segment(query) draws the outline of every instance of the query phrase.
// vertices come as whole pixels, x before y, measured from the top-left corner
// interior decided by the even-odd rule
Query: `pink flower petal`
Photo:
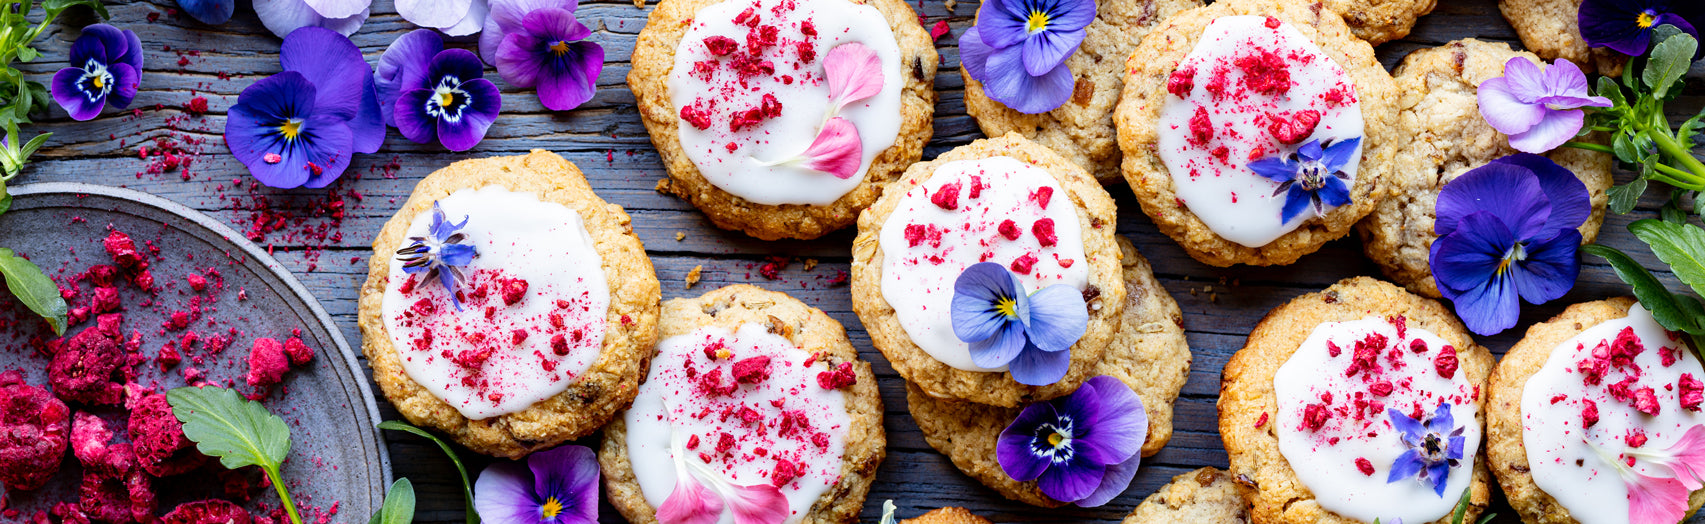
[[[880,57],[866,46],[855,41],[837,46],[829,51],[824,58],[824,66],[829,88],[833,111],[837,112],[846,105],[875,95],[880,91],[885,81]]]
[[[1705,426],[1693,426],[1675,443],[1665,450],[1672,458],[1664,464],[1673,471],[1674,475],[1690,490],[1696,490],[1705,485]]]
[[[838,117],[827,120],[819,134],[803,154],[804,159],[803,167],[827,173],[842,179],[849,179],[857,173],[862,163],[862,143],[856,127],[848,120]]]
[[[1680,482],[1675,479],[1651,477],[1628,471],[1623,478],[1628,481],[1629,520],[1630,524],[1672,524],[1678,522],[1684,517],[1688,507],[1689,490]]]
[[[783,524],[789,515],[790,509],[787,500],[777,487],[769,484],[760,484],[751,486],[734,486],[728,502],[734,513],[734,524]]]
[[[696,481],[684,470],[678,470],[678,477],[676,487],[662,504],[657,508],[656,517],[660,524],[713,524],[719,520],[724,508],[723,501],[710,492],[706,487]]]

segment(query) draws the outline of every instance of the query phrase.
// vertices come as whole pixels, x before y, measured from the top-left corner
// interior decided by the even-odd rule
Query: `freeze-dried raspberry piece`
[[[274,339],[268,338],[260,338],[255,341],[248,358],[249,370],[245,378],[246,382],[252,387],[259,389],[265,389],[280,382],[289,367],[289,359],[285,352],[283,344]]]
[[[25,491],[37,489],[46,484],[58,469],[64,455],[71,427],[69,410],[65,404],[43,389],[25,384],[21,373],[15,370],[0,373],[0,483],[10,490]]]
[[[133,268],[142,264],[143,260],[142,256],[129,236],[114,229],[103,242],[104,249],[118,266],[128,268]]]
[[[60,502],[55,505],[52,511],[53,515],[60,519],[61,524],[90,524],[89,518],[79,509],[77,505],[66,502]]]
[[[754,356],[735,362],[732,373],[737,383],[756,384],[768,379],[770,375],[769,366],[771,359],[767,356]]]
[[[849,387],[856,384],[857,380],[857,376],[854,371],[850,362],[843,362],[829,371],[820,372],[817,376],[817,380],[820,387],[831,390]]]
[[[1442,348],[1440,354],[1435,357],[1434,362],[1435,370],[1440,376],[1448,379],[1454,377],[1458,368],[1459,364],[1456,352],[1452,346],[1447,345]]]
[[[88,412],[76,412],[72,428],[71,446],[74,455],[82,465],[86,476],[92,474],[107,477],[121,477],[135,467],[135,456],[132,445],[127,443],[113,443],[113,432],[100,417]]]
[[[315,353],[313,349],[309,347],[298,337],[293,337],[285,341],[284,346],[284,350],[292,367],[300,366],[305,364],[313,359]]]
[[[1690,373],[1683,373],[1678,382],[1678,399],[1682,407],[1690,411],[1700,412],[1702,401],[1705,401],[1705,383],[1695,377]]]
[[[520,302],[524,297],[529,288],[529,282],[523,279],[510,279],[502,283],[502,295],[505,305],[512,306]]]
[[[123,317],[117,314],[98,316],[96,326],[85,329],[65,342],[50,364],[49,382],[57,396],[64,400],[93,404],[117,404],[122,398],[124,377],[129,373],[127,356],[122,347],[122,334],[119,327]]]
[[[155,477],[164,477],[181,474],[197,468],[207,460],[184,435],[181,422],[174,415],[164,394],[147,394],[137,401],[129,417],[127,431],[132,443],[139,467]]]
[[[200,501],[181,504],[161,518],[164,524],[253,524],[253,517],[242,508],[230,502],[216,499],[209,499]]]

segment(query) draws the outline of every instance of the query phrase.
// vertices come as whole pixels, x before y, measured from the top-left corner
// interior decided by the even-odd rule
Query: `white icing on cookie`
[[[610,296],[600,258],[578,212],[560,204],[540,201],[535,193],[513,192],[497,185],[460,190],[438,201],[450,223],[468,217],[463,244],[474,246],[478,257],[462,269],[466,279],[459,289],[463,310],[457,311],[439,281],[405,273],[402,262],[393,256],[381,311],[389,336],[409,377],[468,418],[477,420],[519,411],[561,392],[600,356]],[[416,215],[405,236],[426,238],[434,213],[427,211]],[[516,296],[518,282],[525,282],[525,291]]]
[[[1697,358],[1678,340],[1672,339],[1642,306],[1635,305],[1626,317],[1599,323],[1553,349],[1544,366],[1527,380],[1522,395],[1523,443],[1534,482],[1583,524],[1629,523],[1628,489],[1617,470],[1587,446],[1584,439],[1620,460],[1628,458],[1623,453],[1638,443],[1643,450],[1661,450],[1676,442],[1688,428],[1705,423],[1697,396],[1705,375]],[[1667,478],[1674,475],[1638,459],[1632,469],[1648,476]],[[1655,415],[1644,414],[1634,405],[1650,387],[1651,407],[1657,410]],[[1682,404],[1682,392],[1692,391],[1691,409]],[[1582,430],[1592,411],[1597,413],[1597,422]],[[1626,359],[1630,349],[1639,352]]]
[[[660,507],[676,486],[676,471],[670,445],[672,432],[683,433],[689,460],[702,461],[735,485],[780,484],[791,510],[789,523],[800,522],[816,500],[839,480],[850,420],[842,390],[821,388],[817,376],[828,369],[813,356],[758,324],[744,324],[736,331],[710,325],[660,341],[648,375],[631,407],[625,413],[627,448],[635,477],[649,506]],[[759,379],[758,362],[747,359],[768,357],[767,377]],[[724,511],[720,524],[733,523],[732,512]]]
[[[879,238],[883,254],[882,293],[911,340],[935,359],[960,370],[996,372],[1006,369],[981,369],[970,359],[969,346],[953,333],[950,308],[955,280],[966,267],[985,261],[1003,264],[1015,273],[1029,294],[1052,284],[1066,284],[1082,290],[1088,286],[1088,269],[1076,207],[1049,172],[1010,157],[999,156],[977,160],[955,161],[941,165],[922,186],[910,188],[883,226]]]
[[[1253,160],[1294,153],[1302,143],[1318,139],[1323,144],[1363,136],[1364,125],[1355,88],[1345,71],[1295,28],[1274,18],[1258,16],[1225,16],[1212,21],[1190,53],[1180,62],[1168,83],[1169,95],[1159,117],[1158,153],[1170,173],[1178,199],[1217,235],[1247,247],[1261,247],[1289,232],[1314,215],[1311,209],[1298,214],[1288,223],[1280,221],[1286,194],[1273,195],[1279,184],[1244,167]],[[1343,170],[1352,189],[1362,146],[1358,147],[1353,160]],[[1318,114],[1318,124],[1308,133],[1307,114]],[[1287,144],[1275,135],[1285,135],[1295,143]]]
[[[1470,486],[1473,466],[1483,433],[1475,415],[1479,412],[1479,387],[1469,382],[1453,348],[1435,333],[1416,327],[1407,327],[1403,318],[1382,319],[1370,317],[1357,321],[1320,323],[1279,370],[1273,379],[1279,414],[1273,421],[1282,454],[1318,504],[1328,510],[1364,522],[1382,521],[1429,522],[1445,516],[1456,504],[1462,492]],[[1393,427],[1387,409],[1396,409],[1424,423],[1443,402],[1450,402],[1455,425],[1463,428],[1464,454],[1459,467],[1450,469],[1443,496],[1436,494],[1433,484],[1410,477],[1387,483],[1394,461],[1410,448],[1401,440],[1402,432]],[[1441,369],[1452,373],[1441,377]],[[1450,357],[1439,359],[1448,350]]]
[[[894,144],[900,129],[902,107],[900,97],[904,78],[897,40],[881,11],[844,0],[730,0],[699,9],[677,48],[668,82],[673,109],[683,117],[678,129],[682,148],[708,182],[725,191],[758,204],[829,205],[859,185],[875,157]],[[765,166],[759,164],[797,156],[814,141],[831,105],[822,58],[837,45],[849,42],[863,43],[880,57],[884,81],[878,95],[846,106],[838,115],[853,122],[862,141],[862,162],[855,175],[845,180],[823,172],[790,165]],[[755,123],[733,130],[737,117],[762,108],[766,95],[779,105],[779,115],[759,117]],[[738,49],[719,57],[706,42],[713,37],[727,37]],[[751,43],[771,40],[776,43],[764,46],[756,58],[751,58]]]

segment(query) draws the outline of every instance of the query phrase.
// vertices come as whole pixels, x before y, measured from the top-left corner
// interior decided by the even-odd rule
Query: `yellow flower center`
[[[542,517],[546,519],[552,519],[558,516],[564,509],[561,503],[554,497],[549,497],[541,507]]]
[[[278,128],[280,132],[287,140],[293,140],[297,138],[301,132],[301,128],[302,124],[300,120],[296,119],[289,119]]]
[[[1050,20],[1049,14],[1040,11],[1032,11],[1029,16],[1026,24],[1028,32],[1034,33],[1045,30]]]
[[[996,302],[995,307],[997,312],[1004,316],[1011,318],[1017,317],[1016,306],[1016,301],[1011,298],[1003,297]]]
[[[1642,28],[1651,28],[1656,18],[1649,10],[1644,12],[1640,13],[1637,19],[1637,25]]]
[[[96,88],[100,89],[104,88],[104,80],[102,76],[96,74],[91,80],[92,85]]]
[[[568,52],[569,50],[568,42],[560,40],[550,43],[549,48],[556,56],[562,56]]]
[[[1060,433],[1056,431],[1050,434],[1047,438],[1049,445],[1056,447],[1056,448],[1060,446],[1065,437]]]
[[[442,107],[447,107],[454,103],[454,94],[450,89],[440,88],[437,93],[438,104]]]

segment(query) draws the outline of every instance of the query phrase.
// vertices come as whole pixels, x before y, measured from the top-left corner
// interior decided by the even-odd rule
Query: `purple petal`
[[[124,31],[107,24],[94,24],[84,28],[74,45],[72,56],[73,66],[82,66],[82,62],[89,58],[93,58],[104,64],[110,64],[124,62],[125,55],[134,55],[130,50],[130,41]],[[87,54],[85,58],[78,58],[79,53],[76,44],[85,41],[94,41],[99,43],[99,47],[90,49],[100,49],[98,53]]]
[[[1033,344],[1027,343],[1015,358],[1007,364],[1009,372],[1017,383],[1033,386],[1043,386],[1053,384],[1063,378],[1070,366],[1071,353],[1067,351],[1050,352],[1042,350]]]
[[[125,52],[119,57],[115,59],[116,62],[128,64],[139,73],[143,71],[144,57],[144,53],[139,36],[135,32],[128,30],[123,30],[127,44]]]
[[[234,11],[234,0],[178,0],[177,4],[195,19],[203,23],[211,25],[217,25],[225,23],[230,19]]]
[[[1427,421],[1426,425],[1427,431],[1442,434],[1448,434],[1455,429],[1454,422],[1454,415],[1451,410],[1451,404],[1448,402],[1441,402],[1435,409],[1432,417]]]
[[[440,143],[446,148],[453,151],[465,151],[472,148],[482,140],[500,112],[501,106],[501,93],[491,81],[479,78],[462,84],[462,89],[468,92],[470,104],[463,110],[461,120],[440,122],[437,132]],[[478,64],[477,58],[469,51],[467,56]]]
[[[1418,441],[1424,434],[1424,429],[1421,423],[1399,410],[1392,408],[1388,408],[1387,413],[1393,428],[1401,433],[1402,438],[1406,441]]]
[[[1325,178],[1322,187],[1316,190],[1316,195],[1325,205],[1334,207],[1348,204],[1351,200],[1348,186],[1343,180],[1334,176]]]
[[[982,40],[979,28],[973,26],[962,33],[959,38],[960,60],[968,75],[979,82],[987,82],[985,65],[993,49]]]
[[[1431,483],[1437,496],[1443,497],[1444,492],[1450,471],[1450,467],[1448,463],[1442,461],[1428,466],[1428,479]]]
[[[1589,84],[1582,70],[1568,59],[1559,59],[1545,69],[1543,78],[1545,95],[1553,96],[1585,97],[1590,94]],[[1546,103],[1542,97],[1539,102]]]
[[[1573,287],[1579,274],[1579,259],[1577,251],[1582,239],[1578,229],[1561,229],[1554,237],[1525,245],[1528,259],[1513,263],[1509,273],[1520,296],[1529,303],[1540,304],[1562,297]]]
[[[1275,182],[1285,182],[1295,180],[1297,173],[1297,166],[1281,157],[1268,157],[1257,160],[1246,165],[1251,171]]]
[[[1507,135],[1526,131],[1543,119],[1546,110],[1542,105],[1522,102],[1515,97],[1506,78],[1497,76],[1484,82],[1478,87],[1477,100],[1481,114],[1493,128]]]
[[[1502,259],[1515,241],[1505,224],[1490,212],[1482,211],[1464,216],[1456,230],[1435,240],[1429,258],[1432,271],[1443,293],[1449,298],[1451,292],[1471,289],[1499,276],[1498,269]]]
[[[441,28],[453,26],[467,15],[472,0],[396,0],[395,6],[399,15],[409,22],[418,26],[434,28]]]
[[[988,79],[984,83],[985,91],[991,98],[1021,113],[1034,114],[1050,111],[1060,106],[1070,97],[1073,87],[1072,72],[1063,63],[1043,76],[1032,76],[1024,69],[1022,45],[995,50],[988,58],[985,69]]]
[[[1059,415],[1051,402],[1038,402],[1025,407],[1015,419],[1000,434],[997,444],[997,460],[1006,474],[1010,477],[1021,482],[1026,482],[1037,479],[1051,464],[1049,459],[1036,455],[1032,450],[1031,446],[1038,430],[1043,424],[1052,424],[1058,421]]]
[[[569,51],[563,56],[556,59],[556,63],[543,69],[537,89],[542,104],[551,110],[562,111],[571,110],[590,100],[595,93],[597,78],[603,66],[604,50],[598,44],[589,42],[576,42],[568,45]]]
[[[555,41],[567,41],[571,42],[582,40],[590,36],[590,28],[578,21],[573,12],[568,10],[553,8],[537,9],[527,14],[522,21],[523,30],[547,43]]]
[[[974,364],[983,368],[997,368],[1010,365],[1023,354],[1027,344],[1022,324],[1018,322],[1005,322],[999,332],[981,340],[969,342],[969,353]]]
[[[1466,438],[1462,436],[1453,436],[1448,439],[1448,446],[1446,450],[1446,457],[1453,459],[1461,459],[1464,455]]]
[[[477,252],[473,246],[464,244],[448,244],[443,246],[440,255],[442,260],[445,265],[454,266],[466,266],[476,256]]]
[[[499,47],[494,65],[501,77],[510,84],[522,88],[532,88],[536,86],[545,66],[544,61],[536,56],[535,50],[544,45],[542,41],[524,33],[512,33],[505,38]]]
[[[383,118],[388,125],[397,126],[392,113],[396,101],[404,91],[426,87],[427,67],[436,55],[443,50],[443,41],[436,31],[429,29],[417,29],[392,42],[381,56],[375,71],[375,84]]]
[[[449,27],[439,29],[449,36],[467,36],[481,31],[489,12],[489,5],[486,0],[472,0],[466,15],[460,21]]]
[[[1319,140],[1310,140],[1299,147],[1298,154],[1299,158],[1305,161],[1321,161],[1324,157],[1324,150]]]
[[[368,10],[346,18],[326,18],[321,16],[302,0],[254,0],[253,5],[257,15],[268,30],[280,37],[286,36],[298,29],[306,27],[321,27],[346,36],[355,33],[369,16]]]
[[[370,10],[365,10],[348,18],[322,18],[316,25],[333,31],[346,36],[352,35],[359,30],[370,15]]]
[[[994,49],[1002,49],[1018,45],[1029,36],[1027,24],[1028,10],[1021,4],[1023,0],[991,0],[981,9],[974,27],[978,28],[983,43]]]
[[[1493,162],[1472,170],[1452,180],[1440,191],[1435,208],[1435,234],[1448,235],[1456,229],[1458,221],[1469,214],[1482,211],[1489,212],[1503,221],[1507,230],[1519,238],[1525,238],[1544,230],[1546,219],[1551,212],[1549,201],[1536,176],[1527,168],[1509,163]]]
[[[577,0],[493,0],[490,4],[484,27],[479,40],[480,55],[485,62],[492,65],[496,65],[498,48],[509,34],[522,30],[523,20],[526,14],[539,9],[552,8],[575,12],[577,8]]]
[[[438,79],[448,76],[453,76],[463,83],[482,78],[484,70],[483,65],[475,54],[464,49],[449,49],[437,53],[430,61],[427,69],[426,80],[421,87],[431,88],[435,87]]]
[[[89,33],[87,37],[80,37],[74,41],[70,51],[70,66],[83,69],[90,60],[105,65],[109,63],[105,44],[102,38],[97,37],[98,33]]]
[[[1408,449],[1401,454],[1394,462],[1388,475],[1387,482],[1390,483],[1395,482],[1413,477],[1425,467],[1425,463],[1421,459],[1417,450],[1413,449]]]
[[[364,110],[364,94],[360,87],[371,80],[373,72],[360,51],[347,37],[325,28],[309,26],[295,30],[285,37],[280,49],[280,60],[283,70],[298,72],[317,88],[319,94],[315,106],[322,112],[344,114],[353,119]],[[373,110],[377,114],[376,99]]]
[[[1324,148],[1322,162],[1330,173],[1337,173],[1343,171],[1355,157],[1361,138],[1355,137],[1348,139],[1340,140]]]
[[[1082,292],[1072,286],[1055,284],[1038,291],[1029,297],[1028,317],[1030,321],[1025,329],[1031,343],[1047,352],[1063,352],[1069,350],[1087,332],[1088,314]]]
[[[482,520],[496,523],[531,524],[542,524],[541,508],[532,491],[534,484],[533,473],[519,463],[498,461],[481,472],[475,483],[474,492],[474,505]]]
[[[1095,19],[1097,7],[1095,2],[1091,0],[1058,0],[1046,9],[1049,16],[1048,24],[1046,30],[1051,32],[1055,31],[1064,32],[1079,31],[1091,23]]]
[[[1549,110],[1541,121],[1527,131],[1510,135],[1510,145],[1520,151],[1532,153],[1544,153],[1561,146],[1566,142],[1577,135],[1584,122],[1584,110]]]
[[[1108,466],[1096,490],[1085,497],[1073,503],[1080,507],[1099,507],[1109,502],[1127,490],[1135,474],[1139,471],[1142,457],[1142,453],[1135,453],[1129,459],[1116,465]]]
[[[1087,497],[1096,491],[1105,475],[1107,469],[1105,465],[1097,464],[1084,460],[1078,455],[1063,463],[1055,463],[1037,479],[1040,490],[1049,497],[1061,501],[1076,501]]]
[[[1100,398],[1099,417],[1080,429],[1074,444],[1080,452],[1084,452],[1108,465],[1126,462],[1133,456],[1139,456],[1147,435],[1148,421],[1145,409],[1139,397],[1123,382],[1113,377],[1103,375],[1091,378],[1072,397],[1073,401],[1080,396],[1092,396]]]
[[[1545,92],[1544,74],[1541,68],[1529,58],[1519,56],[1509,59],[1506,63],[1503,77],[1507,81],[1510,94],[1521,102],[1531,104],[1536,102],[1540,98],[1550,93]]]
[[[1671,25],[1684,32],[1698,39],[1699,34],[1695,26],[1689,22],[1687,18],[1700,19],[1705,19],[1705,7],[1696,2],[1689,6],[1670,6],[1679,12],[1684,11],[1691,11],[1686,15],[1675,13],[1661,13],[1653,20],[1653,27],[1665,25]],[[1705,52],[1705,46],[1696,52],[1695,60],[1697,61],[1700,55]]]
[[[80,82],[85,71],[75,67],[66,67],[55,73],[51,85],[51,93],[56,102],[75,120],[82,121],[90,120],[98,116],[104,107],[105,97],[94,92],[86,92],[80,88]],[[92,101],[91,96],[95,97]]]
[[[534,477],[534,492],[537,496],[555,498],[563,505],[563,516],[580,517],[579,522],[596,522],[598,506],[597,502],[599,474],[599,466],[594,453],[584,446],[568,445],[551,450],[532,454],[526,459]]]
[[[238,102],[229,109],[224,134],[229,149],[235,158],[249,168],[256,178],[272,187],[297,187],[307,180],[308,174],[299,170],[281,171],[276,163],[268,163],[262,158],[269,153],[281,153],[277,138],[276,122],[295,116],[297,110],[312,112],[314,104],[314,86],[296,72],[282,72],[251,84],[240,93]]]
[[[332,115],[317,112],[303,123],[303,139],[297,140],[298,148],[293,155],[287,154],[282,165],[298,164],[301,169],[309,173],[309,178],[301,186],[309,188],[323,188],[338,179],[348,167],[352,159],[356,139],[348,121]]]
[[[1638,17],[1643,8],[1636,5],[1630,5],[1621,0],[1585,0],[1580,3],[1577,18],[1580,32],[1585,42],[1591,47],[1608,47],[1620,53],[1636,57],[1645,53],[1649,42],[1650,30],[1639,26],[1637,22]]]
[[[424,144],[432,142],[437,135],[437,119],[427,114],[425,108],[427,104],[434,103],[435,91],[428,89],[421,88],[404,91],[394,103],[393,114],[397,128],[404,137],[416,143]]]
[[[1086,31],[1057,32],[1050,30],[1034,34],[1024,40],[1022,47],[1022,53],[1025,70],[1032,76],[1042,76],[1061,66],[1067,57],[1076,51],[1086,35]]]
[[[994,330],[1011,320],[993,308],[997,302],[1004,299],[1014,299],[1014,310],[1019,319],[1028,318],[1029,310],[1028,299],[1019,292],[1021,285],[1014,276],[1001,265],[989,261],[968,266],[955,280],[953,296],[951,300],[951,318],[955,319],[954,331],[961,340],[972,341],[985,339],[994,334]],[[986,317],[995,321],[998,325],[987,325],[981,317]],[[962,326],[959,321],[962,317],[966,323]]]
[[[321,16],[325,18],[349,18],[369,9],[372,0],[305,0],[305,2]]]
[[[1611,107],[1615,104],[1606,97],[1588,96],[1573,96],[1555,95],[1540,98],[1539,103],[1549,108],[1568,109],[1575,109],[1585,107]]]
[[[1289,223],[1303,211],[1311,206],[1312,202],[1312,198],[1307,190],[1303,188],[1301,184],[1293,184],[1287,191],[1285,204],[1281,210],[1281,223]]]
[[[1491,162],[1520,166],[1534,174],[1539,185],[1549,201],[1551,208],[1543,229],[1549,230],[1578,228],[1590,216],[1591,210],[1590,194],[1574,173],[1543,156],[1526,153],[1517,153],[1496,159]]]
[[[113,107],[121,109],[128,107],[134,99],[139,90],[140,72],[126,63],[115,63],[110,66],[108,70],[113,76],[111,91],[107,94],[107,100]]]

